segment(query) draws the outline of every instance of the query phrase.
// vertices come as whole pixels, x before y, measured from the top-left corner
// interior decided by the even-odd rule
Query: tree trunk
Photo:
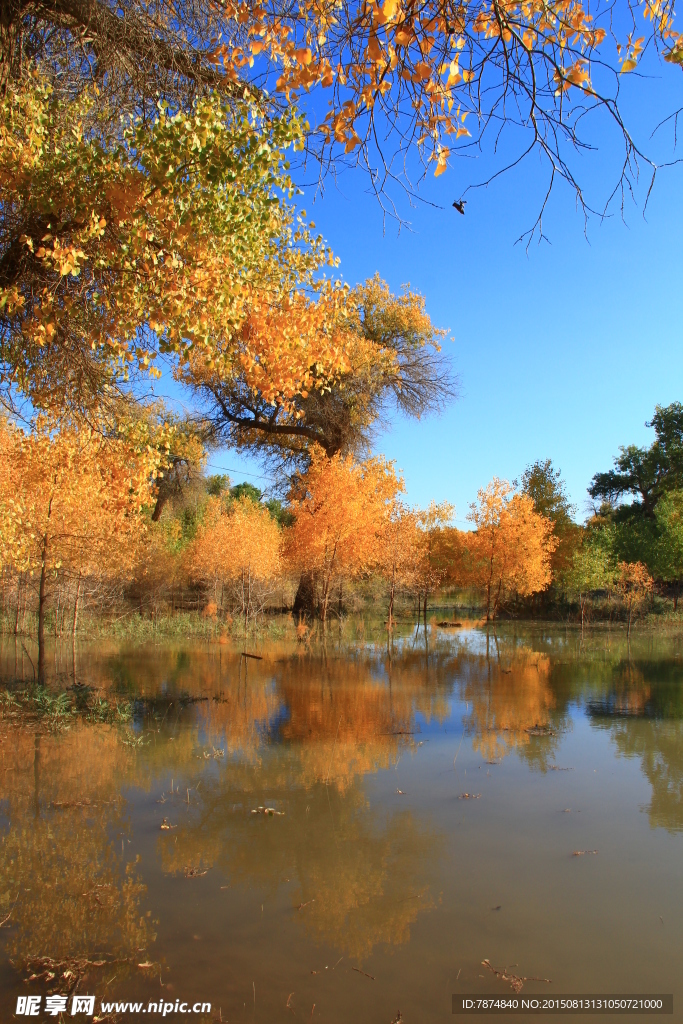
[[[76,638],[80,599],[81,587],[81,576],[79,573],[75,598],[73,619],[72,626],[72,638],[74,642]]]
[[[17,636],[19,632],[19,619],[20,615],[21,593],[21,574],[18,579],[17,590],[17,601],[15,621],[14,631],[14,635]]]
[[[317,596],[316,578],[314,573],[309,571],[303,571],[300,577],[298,587],[293,606],[293,615],[298,619],[302,617],[309,618],[313,618],[316,612]]]
[[[493,614],[493,619],[495,620],[499,606],[502,586],[502,576],[500,577],[498,586],[494,603]]]
[[[44,626],[45,604],[45,589],[47,568],[48,532],[54,494],[51,494],[48,505],[46,525],[43,541],[41,560],[41,572],[39,588],[38,633],[39,656],[38,663],[38,679],[39,685],[44,685],[45,679],[45,645]]]
[[[395,581],[392,575],[392,580],[390,592],[390,598],[388,616],[388,626],[390,630],[393,628],[393,609],[394,603],[395,585]]]
[[[427,608],[428,592],[425,588],[423,607],[423,613],[425,632],[427,629]]]
[[[324,628],[326,621],[328,604],[330,579],[328,578],[324,581],[323,588],[321,611],[321,618]]]
[[[44,685],[45,681],[45,641],[44,628],[45,606],[45,597],[47,542],[47,535],[44,539],[39,590],[38,627],[38,645],[39,649],[38,658],[38,681],[39,685]]]

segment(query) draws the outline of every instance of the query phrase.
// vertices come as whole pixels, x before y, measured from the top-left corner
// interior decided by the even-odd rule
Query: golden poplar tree
[[[358,463],[350,456],[335,455],[330,459],[317,447],[312,453],[310,469],[299,476],[293,488],[290,505],[296,521],[287,532],[286,551],[289,562],[295,569],[312,573],[320,584],[320,615],[324,623],[327,618],[331,589],[335,581],[357,578],[373,569],[380,560],[380,541],[393,503],[403,486],[392,465],[380,457]]]
[[[472,505],[468,518],[476,528],[466,541],[471,561],[471,576],[473,584],[483,590],[486,596],[486,621],[496,617],[503,598],[511,591],[524,597],[547,588],[552,580],[550,557],[557,543],[553,535],[553,524],[535,511],[532,499],[525,495],[516,493],[509,482],[494,478],[487,487],[479,490],[477,503]]]

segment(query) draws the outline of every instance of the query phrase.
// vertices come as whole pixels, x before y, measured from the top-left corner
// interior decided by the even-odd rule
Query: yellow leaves
[[[411,79],[413,81],[422,82],[430,78],[432,73],[432,67],[426,62],[422,61],[415,64]]]
[[[381,8],[384,18],[388,21],[392,21],[400,9],[400,4],[399,0],[386,0]]]
[[[641,562],[630,563],[624,562],[618,562],[616,586],[623,599],[632,602],[643,600],[650,594],[654,586],[654,582],[645,565]]]
[[[664,53],[664,59],[670,63],[676,63],[683,66],[683,39],[679,38],[676,44],[671,49]]]
[[[125,439],[103,439],[100,434],[89,430],[64,430],[53,435],[44,427],[31,434],[25,434],[0,419],[0,563],[9,564],[16,571],[35,571],[46,557],[52,569],[66,567],[79,572],[103,570],[108,563],[116,563],[119,570],[131,562],[133,542],[145,528],[139,513],[142,505],[152,500],[151,481],[159,459],[148,453],[140,453]],[[20,525],[20,529],[7,529],[11,518]]]
[[[440,176],[446,169],[449,152],[448,148],[442,147],[437,151],[437,166],[433,175],[436,177]]]
[[[327,458],[322,450],[316,447],[312,453],[310,469],[296,480],[292,492],[290,506],[295,516],[295,524],[286,532],[286,555],[292,566],[321,574],[323,594],[323,618],[326,613],[326,603],[333,578],[352,578],[367,572],[377,565],[381,555],[380,541],[397,495],[404,485],[396,476],[393,465],[380,458],[358,463],[349,456],[345,458],[340,455]]]
[[[394,43],[398,46],[404,47],[409,45],[415,36],[413,28],[408,24],[403,24],[394,32],[393,37]]]
[[[488,486],[478,492],[478,501],[471,508],[468,518],[474,525],[476,531],[465,539],[469,555],[472,581],[487,592],[488,614],[495,614],[499,601],[506,591],[513,590],[524,596],[546,589],[552,580],[550,557],[558,543],[552,535],[554,524],[535,512],[533,502],[527,495],[515,493],[509,482],[495,478]]]
[[[274,578],[281,569],[282,538],[280,529],[266,507],[244,495],[227,506],[221,498],[209,498],[202,523],[196,537],[185,556],[186,565],[192,577],[207,584],[240,580],[247,575],[250,582],[265,582]]]
[[[627,56],[621,61],[620,73],[628,73],[637,68],[638,58],[643,49],[644,37],[640,37],[633,41],[630,35],[627,45]]]
[[[383,53],[382,49],[376,36],[372,35],[369,40],[366,52],[370,61],[377,63],[382,59]]]
[[[443,74],[447,68],[448,72],[448,77],[445,84],[446,88],[449,88],[461,80],[462,76],[459,66],[459,55],[441,70]]]
[[[585,91],[591,92],[590,75],[586,61],[581,60],[577,60],[571,67],[567,68],[556,69],[553,76],[557,86],[555,93],[556,96],[567,91],[573,86],[580,88]]]

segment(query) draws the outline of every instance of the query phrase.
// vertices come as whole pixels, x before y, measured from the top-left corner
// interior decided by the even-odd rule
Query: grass
[[[7,689],[0,693],[0,719],[16,722],[34,722],[53,730],[64,728],[78,719],[92,723],[127,724],[132,719],[133,702],[129,700],[106,700],[88,686],[78,686],[56,693],[45,687],[34,685],[20,689]]]

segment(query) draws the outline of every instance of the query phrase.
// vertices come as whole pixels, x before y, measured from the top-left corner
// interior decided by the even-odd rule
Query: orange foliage
[[[545,589],[551,582],[550,558],[556,546],[552,522],[535,512],[532,499],[525,495],[515,493],[508,482],[494,478],[488,486],[478,492],[478,504],[472,505],[468,518],[475,526],[475,530],[466,540],[470,563],[470,579],[473,584],[486,591],[487,619],[495,617],[505,593],[513,591],[524,597]]]
[[[388,515],[380,538],[379,559],[379,572],[389,585],[388,628],[392,628],[393,610],[396,588],[413,587],[416,583],[420,558],[420,543],[422,539],[419,529],[418,514],[410,510],[401,502],[394,502]]]
[[[345,0],[330,5],[311,0],[284,9],[281,4],[264,5],[242,0],[230,0],[223,7],[227,19],[234,20],[240,30],[217,45],[213,57],[231,81],[238,82],[257,59],[260,73],[270,61],[274,86],[290,101],[317,86],[329,91],[329,112],[318,130],[327,144],[347,155],[370,145],[377,133],[379,119],[413,143],[434,168],[435,177],[443,173],[459,139],[468,139],[467,117],[487,119],[488,111],[481,103],[488,98],[494,111],[509,91],[529,102],[522,117],[535,126],[552,123],[557,116],[564,125],[574,93],[580,105],[597,100],[591,77],[591,60],[609,60],[604,51],[607,30],[596,23],[595,12],[580,0],[520,0],[494,4],[478,0],[470,4],[455,5],[433,0],[418,5],[400,0],[363,4]],[[683,62],[681,35],[673,29],[674,6],[666,0],[647,0],[643,12],[668,61]],[[635,28],[617,49],[619,59],[614,69],[624,74],[636,68],[646,36],[637,36]]]
[[[42,570],[50,572],[60,569],[78,575],[114,568],[119,571],[131,563],[133,544],[145,530],[140,511],[152,502],[154,474],[159,462],[158,454],[146,449],[141,453],[125,438],[105,438],[91,430],[65,430],[53,436],[46,430],[26,435],[5,421],[0,421],[0,563],[32,575]]]
[[[546,655],[535,653],[517,653],[504,672],[495,664],[493,680],[486,686],[481,685],[482,677],[475,674],[464,689],[463,697],[472,705],[467,727],[473,732],[472,747],[488,760],[500,758],[515,750],[527,747],[535,733],[547,731],[556,701],[550,682],[550,661]]]
[[[336,455],[329,460],[319,448],[314,448],[309,471],[299,476],[292,493],[291,508],[296,517],[294,525],[288,530],[286,550],[289,561],[296,568],[314,573],[322,583],[321,617],[326,620],[331,585],[336,580],[358,577],[378,565],[380,556],[380,540],[398,494],[403,488],[402,481],[396,476],[393,466],[380,457],[357,464],[351,456]]]
[[[643,604],[652,593],[654,582],[645,565],[641,562],[630,563],[620,562],[617,567],[616,589],[627,607],[628,619],[628,630],[629,636],[633,612]]]
[[[244,496],[226,507],[220,498],[210,497],[205,511],[204,520],[186,556],[186,564],[191,577],[207,585],[212,585],[217,596],[219,585],[231,584],[235,587],[246,620],[253,611],[258,587],[268,583],[279,573],[281,566],[281,531],[266,507]]]

